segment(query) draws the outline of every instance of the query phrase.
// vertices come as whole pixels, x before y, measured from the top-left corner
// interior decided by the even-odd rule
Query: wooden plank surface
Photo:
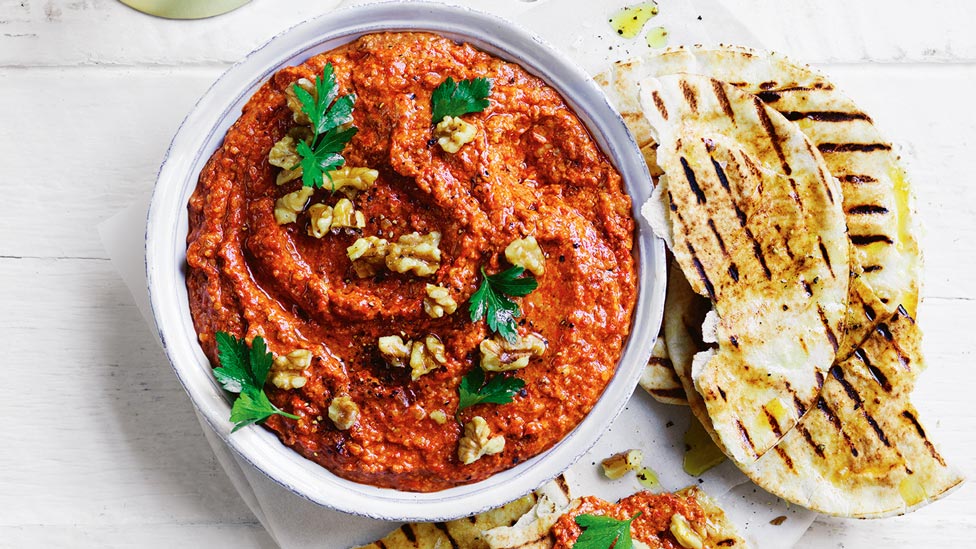
[[[5,441],[0,450],[0,547],[101,547],[148,546],[273,547],[218,466],[199,428],[187,398],[101,246],[95,226],[150,189],[169,140],[196,99],[225,68],[279,30],[330,8],[335,2],[258,0],[228,17],[180,23],[144,17],[112,0],[0,0],[0,161],[4,198],[0,205],[0,335],[9,387],[0,403]],[[976,134],[976,40],[970,28],[976,20],[976,2],[825,2],[729,0],[725,2],[769,45],[819,65],[874,117],[910,162],[925,250],[925,300],[920,311],[929,366],[916,392],[917,404],[944,453],[972,477],[976,455],[971,389],[974,385],[971,326],[976,326],[976,194],[972,165]],[[878,521],[818,520],[798,547],[969,546],[976,533],[970,511],[976,504],[976,490],[969,483],[946,500],[905,517]]]

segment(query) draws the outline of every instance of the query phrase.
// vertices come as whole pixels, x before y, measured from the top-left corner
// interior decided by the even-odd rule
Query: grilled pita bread
[[[849,517],[872,518],[905,513],[940,498],[962,482],[962,477],[947,465],[927,435],[909,398],[916,377],[924,368],[920,350],[920,330],[904,308],[898,308],[894,314],[881,320],[868,338],[848,359],[833,366],[814,409],[770,453],[742,470],[759,486],[787,500],[822,513]]]
[[[498,528],[484,532],[491,549],[550,549],[556,545],[556,540],[551,531],[552,526],[563,516],[573,517],[586,513],[611,514],[616,506],[594,497],[573,500],[563,507],[552,512],[548,510],[540,515],[530,512],[512,528]],[[698,487],[691,486],[673,494],[661,494],[674,497],[670,500],[676,504],[701,509],[702,513],[699,518],[686,519],[691,535],[697,538],[703,548],[746,548],[745,543],[720,507]],[[636,519],[633,527],[634,547],[650,547],[648,543],[640,542],[641,537],[652,543],[657,540],[667,540],[669,546],[679,546],[666,526],[663,532],[639,532],[640,520]],[[513,535],[513,530],[525,530],[525,535]],[[664,512],[677,513],[677,509],[667,508]],[[659,542],[656,546],[665,546]]]
[[[849,271],[848,245],[839,185],[827,172],[821,156],[792,123],[751,95],[714,79],[695,75],[668,75],[641,81],[641,103],[657,146],[657,162],[667,176],[665,192],[657,193],[667,200],[673,255],[696,293],[710,298],[717,315],[717,348],[695,356],[691,372],[695,388],[703,397],[705,410],[692,408],[703,422],[710,420],[721,447],[738,463],[751,463],[774,445],[816,401],[825,372],[834,361],[846,311]]]
[[[530,511],[547,502],[555,502],[563,507],[569,504],[570,496],[569,488],[565,477],[559,476],[536,491],[503,506],[477,515],[448,522],[432,523],[411,523],[405,524],[382,539],[356,549],[433,549],[442,548],[487,549],[489,545],[483,533],[487,530],[502,527],[510,527]]]
[[[639,81],[648,76],[685,73],[705,75],[731,84],[758,97],[797,125],[823,155],[828,169],[841,183],[844,209],[853,250],[851,269],[856,281],[851,284],[851,303],[839,355],[845,359],[873,329],[874,325],[902,305],[910,314],[915,315],[919,289],[920,255],[911,214],[911,193],[896,153],[867,116],[823,76],[808,67],[798,65],[778,54],[726,46],[717,48],[680,48],[616,64],[609,72],[597,77],[637,138],[647,159],[656,159],[650,125],[643,117],[638,97]]]
[[[662,328],[653,348],[651,356],[639,382],[640,386],[659,402],[675,405],[688,405],[685,392],[668,355],[662,324]]]

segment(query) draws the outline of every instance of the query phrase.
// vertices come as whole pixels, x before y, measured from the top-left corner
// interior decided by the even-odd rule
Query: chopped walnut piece
[[[634,471],[642,465],[643,457],[643,452],[638,449],[633,449],[618,453],[606,459],[601,462],[604,474],[608,479],[616,479],[620,478],[630,471]]]
[[[340,229],[348,229],[355,230],[365,228],[365,218],[362,212],[356,211],[350,200],[344,198],[339,200],[335,206],[331,207],[324,204],[315,204],[308,209],[311,220],[308,230],[308,234],[316,238],[321,238],[330,231],[336,232]]]
[[[670,531],[682,547],[686,549],[703,549],[704,545],[702,538],[692,528],[688,520],[681,513],[674,513],[671,518],[670,525]]]
[[[301,158],[297,150],[297,143],[302,140],[308,142],[311,138],[311,133],[309,128],[302,126],[292,128],[285,137],[275,143],[269,153],[269,164],[281,168],[276,177],[276,184],[281,185],[301,177],[304,172],[300,166]]]
[[[445,347],[438,337],[432,334],[425,337],[423,342],[418,341],[412,343],[409,362],[411,369],[411,377],[414,381],[446,363]]]
[[[379,273],[386,263],[386,258],[389,245],[387,240],[371,236],[357,239],[347,250],[347,255],[352,262],[353,268],[359,278],[365,278],[373,276]]]
[[[383,357],[390,365],[398,367],[404,367],[409,363],[411,352],[412,342],[409,341],[405,343],[400,336],[385,336],[378,339],[378,347],[380,352]]]
[[[444,425],[447,420],[447,416],[445,412],[441,409],[437,409],[429,413],[429,417],[434,421],[440,425]]]
[[[441,236],[439,232],[434,232],[424,235],[415,232],[400,237],[397,242],[390,244],[386,260],[386,265],[390,270],[400,273],[412,272],[418,276],[429,276],[435,274],[440,265],[441,254],[438,246]]]
[[[310,187],[302,187],[301,189],[285,195],[276,200],[274,211],[274,215],[276,222],[280,225],[296,222],[298,213],[303,211],[309,199],[315,191]]]
[[[433,135],[442,149],[446,152],[453,154],[458,152],[463,145],[474,140],[477,133],[477,127],[463,120],[459,117],[455,117],[445,116],[443,120],[436,125]]]
[[[447,314],[453,314],[457,308],[457,304],[451,295],[447,288],[438,285],[426,284],[425,289],[428,297],[424,299],[423,305],[424,311],[432,318],[440,318]]]
[[[343,430],[348,430],[357,422],[359,414],[359,407],[348,394],[341,394],[333,399],[328,409],[328,415],[338,429]]]
[[[305,78],[301,78],[285,87],[286,102],[288,107],[292,112],[294,122],[303,125],[310,125],[311,121],[308,116],[302,109],[302,104],[295,93],[294,86],[296,84],[314,97],[312,98],[317,98],[317,92],[313,82]]]
[[[270,380],[272,384],[281,389],[296,389],[302,387],[306,384],[307,380],[301,372],[310,366],[313,356],[310,350],[298,349],[284,355],[279,355],[275,356],[270,373]]]
[[[543,276],[545,269],[545,256],[534,236],[531,235],[523,239],[519,239],[515,240],[508,245],[505,250],[505,257],[511,264],[520,266],[529,271],[536,276]]]
[[[331,179],[331,189],[334,191],[341,191],[350,198],[354,197],[357,192],[367,190],[378,178],[379,172],[376,170],[363,167],[353,167],[345,166],[339,169],[329,172],[324,185],[329,188],[329,179]]]
[[[464,436],[459,440],[458,458],[465,465],[470,464],[479,459],[484,455],[493,455],[504,451],[505,440],[502,434],[491,438],[491,432],[484,418],[480,416],[476,416],[464,426]]]
[[[510,343],[502,338],[484,339],[479,346],[482,354],[480,365],[483,370],[496,372],[520,369],[527,366],[532,356],[542,356],[547,348],[547,343],[542,337],[536,334],[530,334],[518,337],[515,343]]]

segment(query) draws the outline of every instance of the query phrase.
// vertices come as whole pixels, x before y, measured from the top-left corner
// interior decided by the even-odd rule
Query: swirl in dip
[[[627,337],[636,296],[631,205],[620,176],[558,93],[523,69],[467,45],[426,33],[373,34],[278,72],[256,92],[205,167],[189,203],[188,286],[192,314],[201,346],[217,365],[215,333],[223,331],[248,340],[261,335],[277,358],[297,350],[310,351],[311,362],[289,373],[304,378],[300,387],[284,389],[269,381],[265,389],[272,403],[300,420],[274,415],[264,423],[288,446],[347,480],[411,491],[434,491],[480,480],[539,454],[567,435],[593,407],[613,375]],[[360,130],[342,152],[347,166],[377,169],[379,177],[367,188],[349,196],[365,227],[330,232],[319,238],[308,234],[309,207],[299,212],[296,221],[279,225],[274,213],[277,199],[302,188],[301,178],[277,185],[280,169],[269,164],[269,151],[296,126],[285,92],[302,77],[314,82],[328,62],[333,65],[340,95],[355,93],[354,125]],[[537,290],[513,300],[520,304],[519,335],[544,340],[546,350],[518,370],[487,373],[487,378],[516,376],[526,383],[508,404],[481,403],[458,411],[458,386],[467,372],[480,367],[483,340],[497,338],[482,320],[472,323],[467,303],[481,282],[480,268],[492,275],[510,268],[504,251],[514,241],[534,236],[546,259]],[[451,155],[432,136],[431,92],[450,76],[456,81],[485,77],[493,82],[487,109],[462,117],[478,129],[474,139]],[[360,238],[373,236],[394,243],[403,235],[440,233],[437,271],[425,276],[385,269],[361,278],[346,250]],[[443,361],[415,380],[410,367],[395,366],[379,351],[378,338],[399,335],[404,342],[425,340],[431,334],[443,344]],[[492,437],[504,437],[504,449],[463,464],[458,445],[475,416],[482,417]],[[423,307],[429,284],[444,288],[457,305],[456,312],[435,318]],[[358,411],[351,426],[330,419],[329,407],[340,396]],[[333,206],[348,195],[330,190],[328,178],[308,202]]]

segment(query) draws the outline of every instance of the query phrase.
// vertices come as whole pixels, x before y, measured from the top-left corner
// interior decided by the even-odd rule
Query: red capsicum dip
[[[273,415],[263,424],[300,454],[349,480],[408,491],[434,491],[480,480],[544,452],[568,434],[593,407],[613,375],[627,337],[636,298],[636,271],[633,256],[634,222],[621,177],[559,93],[518,66],[465,44],[427,33],[372,34],[278,72],[256,92],[205,167],[189,203],[187,279],[192,315],[202,348],[216,367],[218,363],[215,335],[224,331],[249,342],[261,335],[276,358],[264,390],[273,404],[299,420]],[[342,150],[345,166],[328,173],[321,188],[304,187],[294,146],[312,134],[298,107],[295,84],[314,94],[314,83],[331,63],[339,96],[355,94],[352,124],[359,130]],[[514,343],[491,331],[484,320],[472,321],[468,306],[484,277],[512,268],[521,265],[539,282],[536,290],[510,299],[520,306]],[[486,77],[492,84],[487,108],[446,121],[432,119],[432,92],[449,77],[458,82]],[[525,384],[504,403],[482,402],[459,410],[459,384],[468,373],[482,367],[488,384],[496,377],[521,379]]]

